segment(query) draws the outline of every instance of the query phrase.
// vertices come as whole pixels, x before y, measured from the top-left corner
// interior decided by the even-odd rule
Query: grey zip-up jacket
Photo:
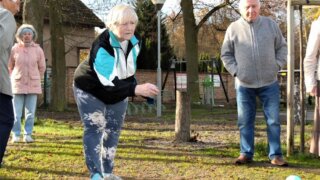
[[[14,37],[16,29],[16,23],[14,17],[11,12],[7,10],[0,6],[0,93],[12,96],[11,84],[9,75],[8,64],[10,54],[14,41]]]
[[[277,81],[277,73],[286,63],[287,49],[287,45],[278,25],[271,18],[260,16],[253,22],[251,24],[241,17],[241,18],[231,24],[227,29],[221,51],[221,58],[225,67],[231,75],[235,76],[240,84],[239,85],[250,88],[257,88],[269,85]]]

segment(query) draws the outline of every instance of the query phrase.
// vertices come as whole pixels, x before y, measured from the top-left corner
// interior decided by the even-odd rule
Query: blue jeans
[[[114,165],[114,159],[122,126],[124,121],[126,111],[128,103],[127,99],[114,104],[106,104],[101,101],[90,94],[76,87],[73,87],[75,99],[77,104],[80,116],[84,126],[84,132],[83,139],[86,164],[91,174],[91,176],[99,172],[102,178],[104,173],[112,173]]]
[[[280,99],[279,96],[279,86],[278,82],[273,83],[273,84],[259,88],[248,88],[237,85],[236,89],[237,95],[238,121],[238,126],[240,130],[240,153],[247,157],[252,158],[254,154],[254,136],[256,109],[256,97],[258,97],[261,101],[267,126],[267,132],[269,151],[269,159],[271,160],[275,158],[275,156],[282,156],[280,137],[281,125],[280,127],[279,108]]]
[[[13,95],[14,115],[15,119],[13,129],[12,127],[12,132],[13,132],[15,136],[20,136],[21,130],[21,121],[23,110],[24,108],[25,116],[24,135],[32,135],[32,133],[34,125],[35,114],[37,102],[37,94],[15,94]]]

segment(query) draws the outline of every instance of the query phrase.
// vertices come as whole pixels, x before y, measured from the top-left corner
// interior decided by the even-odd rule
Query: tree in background
[[[169,36],[170,44],[173,48],[173,52],[178,59],[180,59],[184,58],[185,54],[184,32],[183,19],[182,14],[179,12],[177,13],[173,11],[170,15],[166,16],[165,24],[166,24],[167,31]]]
[[[23,6],[23,24],[29,24],[33,25],[37,32],[38,36],[37,43],[40,44],[41,47],[43,47],[43,30],[44,22],[43,20],[44,16],[44,12],[42,11],[43,7],[43,3],[42,0],[25,0]]]
[[[303,11],[303,19],[304,35],[305,43],[307,43],[307,39],[310,31],[311,23],[316,20],[317,20],[319,16],[320,18],[320,8],[316,8],[312,7],[314,8],[304,8]]]
[[[204,60],[209,60],[210,58],[214,58],[218,61],[221,61],[220,58],[221,47],[224,39],[224,35],[226,30],[231,22],[232,22],[239,18],[239,15],[237,11],[232,7],[226,7],[218,10],[214,13],[211,16],[202,26],[199,30],[198,36],[198,40],[203,43],[199,43],[199,53],[202,54],[209,54],[209,57]],[[196,16],[203,17],[211,10],[208,8],[204,8],[198,12]],[[223,65],[222,61],[218,63],[222,65],[223,67]],[[221,71],[224,71],[224,68],[222,67]]]
[[[66,71],[65,48],[65,41],[63,29],[63,25],[61,7],[63,7],[63,2],[60,0],[50,0],[49,3],[50,8],[49,9],[49,19],[50,23],[51,41],[52,63],[52,99],[51,106],[52,110],[59,111],[64,111],[66,108],[66,91],[65,87],[66,83]]]
[[[137,14],[139,18],[139,22],[137,28],[137,32],[141,35],[142,39],[142,47],[141,56],[144,58],[137,62],[138,69],[157,69],[157,19],[155,6],[152,4],[151,0],[137,0],[135,5]],[[173,56],[173,51],[171,47],[169,41],[169,37],[165,26],[162,22],[161,25],[161,69],[167,69],[170,65],[169,59]]]
[[[198,55],[199,50],[198,49],[198,34],[199,30],[206,22],[211,16],[213,14],[220,9],[227,7],[232,5],[235,1],[225,0],[214,5],[210,9],[199,21],[196,21],[195,14],[195,10],[194,12],[195,7],[192,1],[186,1],[182,0],[180,3],[183,14],[184,30],[184,35],[186,51],[185,58],[187,62],[187,92],[192,92],[191,97],[191,102],[200,102],[199,85],[199,76],[198,67],[198,60],[199,60]],[[198,6],[200,7],[204,7],[205,3]]]
[[[286,22],[286,6],[285,1],[273,0],[262,0],[261,3],[261,10],[260,14],[264,16],[268,16],[275,20],[276,22],[280,24],[284,22]]]
[[[305,8],[304,10],[305,20],[313,21],[319,18],[317,17],[320,17],[320,8],[316,7],[312,7],[314,8]]]
[[[134,0],[85,0],[88,7],[93,10],[93,12],[100,16],[100,18],[104,21],[106,21],[106,19],[105,19],[110,9],[116,5],[120,3],[125,3],[132,4],[136,1]]]

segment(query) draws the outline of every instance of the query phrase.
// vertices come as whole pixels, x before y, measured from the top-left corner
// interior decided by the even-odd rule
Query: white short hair
[[[110,11],[107,17],[106,23],[106,27],[112,31],[115,27],[117,25],[125,22],[132,21],[136,24],[138,23],[138,17],[133,7],[129,5],[125,4],[121,4],[113,7]]]
[[[239,9],[242,9],[245,2],[246,1],[248,0],[240,0],[239,3]],[[258,2],[259,8],[261,6],[260,1],[261,0],[255,0]]]

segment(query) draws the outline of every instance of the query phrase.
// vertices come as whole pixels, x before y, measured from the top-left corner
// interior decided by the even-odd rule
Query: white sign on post
[[[187,74],[185,73],[177,73],[176,76],[177,89],[186,89],[187,87]]]

